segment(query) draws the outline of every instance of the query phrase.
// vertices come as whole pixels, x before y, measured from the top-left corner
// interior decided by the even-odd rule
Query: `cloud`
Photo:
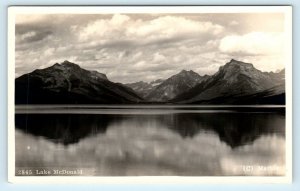
[[[62,62],[69,59],[73,62],[88,70],[96,70],[102,73],[106,73],[109,79],[116,82],[128,83],[142,80],[149,81],[161,78],[165,79],[179,72],[183,69],[195,71],[202,75],[207,74],[212,74],[218,70],[219,66],[223,65],[232,58],[253,63],[257,68],[266,71],[273,71],[284,68],[284,64],[279,41],[282,37],[280,33],[274,33],[283,28],[280,23],[275,27],[267,27],[267,32],[263,25],[256,26],[248,22],[261,18],[262,23],[270,23],[275,16],[240,14],[224,14],[220,15],[206,14],[97,14],[90,15],[78,14],[48,14],[17,15],[16,24],[16,76],[33,71],[37,68],[41,68],[52,65],[56,62]],[[280,20],[279,14],[274,21]],[[253,33],[250,31],[262,31]]]
[[[203,22],[191,20],[182,17],[170,16],[163,16],[165,17],[160,17],[152,20],[148,22],[141,23],[136,23],[137,29],[132,27],[128,29],[127,34],[131,35],[135,35],[140,37],[157,38],[168,38],[192,33],[195,35],[200,35],[204,33],[211,33],[214,35],[220,34],[223,30],[222,26],[208,22]]]
[[[148,43],[152,41],[156,41],[164,39],[172,39],[180,37],[189,37],[194,35],[199,37],[204,34],[217,35],[221,33],[225,29],[220,25],[214,24],[210,22],[204,22],[196,21],[177,16],[161,16],[150,20],[144,21],[140,19],[133,19],[126,15],[115,14],[109,19],[101,19],[88,23],[87,26],[82,28],[79,33],[79,40],[82,41],[93,40],[101,42],[104,44],[108,41],[115,40],[119,39],[120,37],[124,40],[139,40],[138,42]]]
[[[44,39],[51,35],[53,33],[50,31],[32,31],[28,32],[24,34],[22,34],[20,38],[21,42],[30,42],[39,41]]]
[[[281,69],[285,67],[284,42],[283,33],[274,33],[252,32],[242,35],[230,35],[225,37],[220,40],[219,50],[224,54],[227,54],[229,57],[246,62],[253,63],[254,66],[260,70],[265,71],[275,71]]]
[[[269,33],[257,32],[254,32],[243,35],[230,35],[225,37],[220,41],[220,45],[219,48],[222,52],[229,53],[236,53],[253,55],[270,54],[274,54],[281,53],[283,50],[283,34],[281,33]]]
[[[29,23],[31,24],[16,24],[16,37],[15,35],[16,43],[16,48],[18,49],[23,47],[21,46],[26,46],[22,48],[28,48],[29,45],[30,47],[30,43],[33,43],[44,40],[44,39],[51,38],[52,35],[54,35],[53,31],[51,26],[46,26],[43,24],[35,24]]]
[[[82,41],[92,40],[90,39],[93,38],[101,37],[101,40],[104,39],[111,37],[113,38],[117,36],[114,35],[121,35],[123,31],[122,30],[123,27],[125,23],[126,22],[130,19],[128,16],[124,15],[113,15],[111,19],[101,19],[94,21],[91,22],[85,27],[79,31],[79,39]]]

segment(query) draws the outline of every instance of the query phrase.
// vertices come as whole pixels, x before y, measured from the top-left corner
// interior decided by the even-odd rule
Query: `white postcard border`
[[[203,183],[208,184],[239,183],[243,184],[262,183],[292,183],[292,103],[292,6],[12,6],[8,8],[8,97],[8,101],[7,105],[8,109],[8,181],[12,183],[40,184],[41,183],[67,183],[71,184],[86,183],[113,184],[194,184]],[[109,177],[97,177],[83,176],[79,177],[69,176],[15,176],[15,126],[14,122],[15,108],[14,100],[15,70],[15,18],[16,14],[56,14],[61,13],[72,14],[102,14],[125,13],[272,13],[275,12],[280,12],[285,14],[285,39],[287,40],[285,52],[287,62],[286,65],[286,176],[280,176],[201,176],[197,177],[189,176],[139,176]]]

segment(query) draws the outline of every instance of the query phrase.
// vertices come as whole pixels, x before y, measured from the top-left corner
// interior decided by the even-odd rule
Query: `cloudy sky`
[[[16,69],[16,77],[34,70],[43,68],[68,60],[75,63],[88,70],[96,70],[107,75],[110,80],[117,82],[151,81],[160,78],[167,78],[183,69],[196,71],[201,75],[215,73],[218,69],[232,58],[246,62],[251,62],[257,68],[263,71],[274,71],[284,68],[284,15],[279,13],[240,13],[224,14],[219,13],[215,14],[99,14],[95,15],[79,14],[75,15],[69,14],[48,14],[16,15],[16,49],[15,53]]]

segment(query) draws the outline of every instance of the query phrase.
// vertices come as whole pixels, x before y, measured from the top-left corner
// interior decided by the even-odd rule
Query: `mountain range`
[[[151,104],[155,103],[164,104],[285,104],[285,73],[284,69],[278,72],[263,72],[255,68],[252,64],[239,61],[232,59],[211,76],[207,75],[202,76],[192,70],[188,71],[184,70],[166,79],[159,79],[148,83],[141,81],[127,84],[117,83],[110,81],[105,74],[94,71],[88,71],[73,63],[66,61],[60,64],[57,63],[50,67],[43,69],[38,69],[30,73],[21,76],[15,79],[15,100],[16,104],[142,104]]]
[[[30,73],[21,76],[15,80],[15,92],[16,104],[90,104],[94,103],[101,104],[111,104],[134,103],[138,103],[144,99],[135,93],[132,89],[122,84],[112,82],[103,74],[96,71],[90,71],[83,69],[77,65],[68,61],[65,61],[60,64],[57,63],[50,67],[43,69],[38,69]]]
[[[233,59],[229,62],[219,68],[218,72],[211,76],[205,81],[202,82],[185,92],[175,97],[171,102],[182,103],[195,103],[218,104],[262,104],[266,103],[271,104],[285,104],[285,80],[284,75],[285,71],[283,70],[278,73],[269,72],[262,72],[254,67],[253,64],[241,62]]]
[[[162,79],[159,79],[152,81],[148,83],[143,81],[142,81],[131,83],[124,84],[127,86],[131,88],[140,95],[140,96],[145,97],[153,90],[165,80]]]
[[[150,101],[159,102],[164,102],[168,101],[185,92],[192,88],[199,83],[206,80],[208,77],[207,75],[203,76],[201,76],[195,72],[191,70],[190,71],[182,70],[181,72],[177,74],[172,76],[164,81],[149,93],[145,98]]]

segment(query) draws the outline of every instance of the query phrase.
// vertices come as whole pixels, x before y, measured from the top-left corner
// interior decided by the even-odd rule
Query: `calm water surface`
[[[285,113],[283,108],[248,108],[212,107],[208,108],[200,107],[152,107],[134,108],[96,107],[92,108],[42,107],[36,107],[16,108],[16,131],[16,176],[19,170],[29,169],[36,170],[52,169],[67,170],[81,170],[82,175],[115,176],[150,175],[208,176],[221,175],[284,175],[285,167]]]

